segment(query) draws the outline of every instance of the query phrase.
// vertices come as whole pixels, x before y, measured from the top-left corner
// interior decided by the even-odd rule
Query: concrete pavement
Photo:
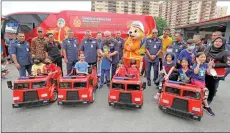
[[[157,90],[153,84],[144,91],[144,104],[141,110],[134,110],[116,109],[108,106],[108,88],[105,87],[97,91],[96,96],[96,100],[93,104],[76,106],[77,107],[59,106],[56,103],[46,106],[30,108],[26,108],[12,109],[12,91],[7,88],[6,80],[2,80],[2,132],[50,132],[84,132],[82,131],[100,132],[152,132],[156,131],[161,132],[166,131],[177,132],[207,132],[230,131],[230,89],[229,85],[230,79],[229,75],[225,81],[221,81],[219,90],[211,106],[216,115],[215,117],[209,116],[205,111],[201,122],[183,119],[163,113],[158,109],[157,102],[152,99]],[[13,65],[8,65],[10,72],[8,80],[12,80],[12,81],[18,77],[18,73],[16,69]]]

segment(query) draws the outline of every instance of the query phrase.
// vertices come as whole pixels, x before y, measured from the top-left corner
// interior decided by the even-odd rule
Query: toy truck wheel
[[[109,106],[113,106],[112,105],[109,101]]]
[[[95,97],[96,97],[95,91],[93,91],[92,94],[92,100],[89,102],[92,103],[95,101]]]
[[[143,105],[141,105],[137,108],[140,109],[141,109]]]
[[[58,92],[57,91],[53,91],[52,97],[50,101],[52,103],[54,103],[58,98]]]

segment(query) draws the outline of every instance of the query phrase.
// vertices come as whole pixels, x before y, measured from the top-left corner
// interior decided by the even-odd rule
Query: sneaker
[[[160,96],[160,94],[158,92],[154,97],[155,100],[158,100]]]
[[[214,116],[215,116],[215,115],[211,108],[209,107],[203,107],[203,109],[207,112],[208,112],[209,115]]]
[[[103,88],[103,85],[101,85],[100,84],[99,89]]]
[[[147,82],[148,86],[151,86],[151,81],[149,79]]]

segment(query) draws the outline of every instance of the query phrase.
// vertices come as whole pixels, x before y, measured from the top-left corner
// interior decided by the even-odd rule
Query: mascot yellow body
[[[131,24],[130,28],[129,33],[128,31],[129,36],[127,40],[125,41],[124,45],[123,54],[123,58],[124,64],[126,68],[130,67],[130,62],[132,59],[136,60],[138,70],[140,67],[141,56],[140,54],[141,40],[144,36],[144,27],[142,23],[138,21],[135,21]]]

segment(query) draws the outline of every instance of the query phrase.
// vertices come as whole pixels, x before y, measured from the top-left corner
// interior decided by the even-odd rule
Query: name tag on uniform
[[[28,50],[30,49],[26,48],[27,51],[30,51]]]
[[[175,49],[176,54],[178,51],[178,49]]]
[[[87,41],[84,42],[87,43]]]
[[[93,45],[91,45],[91,48],[93,48]]]
[[[97,43],[94,41],[92,41],[92,43]]]
[[[74,47],[76,47],[76,44],[74,44]]]
[[[69,43],[70,43],[69,39],[68,42]]]
[[[156,48],[156,45],[154,45],[154,48]]]
[[[16,44],[19,46],[20,46],[20,44]]]

